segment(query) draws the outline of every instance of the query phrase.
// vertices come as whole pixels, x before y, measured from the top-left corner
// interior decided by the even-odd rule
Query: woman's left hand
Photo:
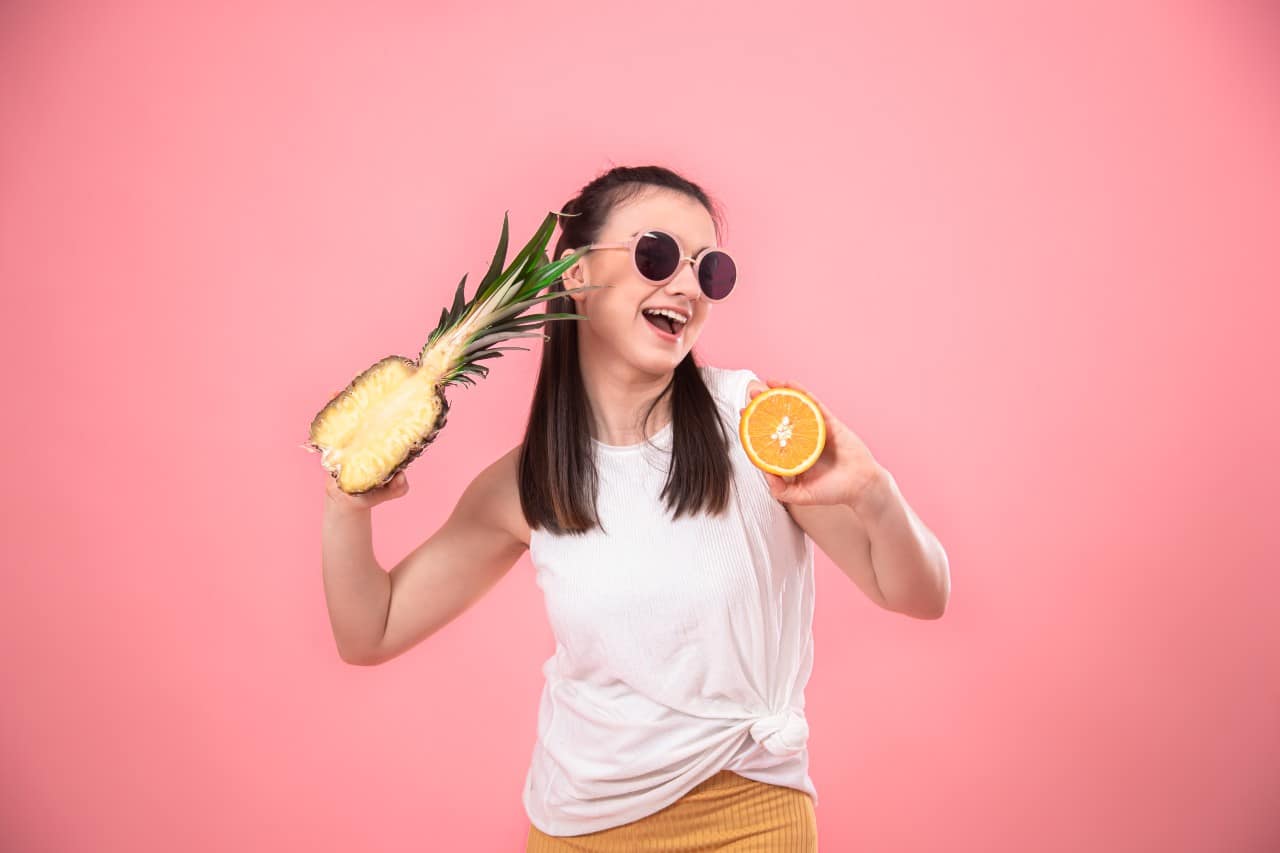
[[[772,495],[781,502],[800,505],[829,505],[844,504],[856,509],[881,484],[884,471],[861,439],[850,429],[837,419],[815,395],[795,382],[769,379],[766,384],[753,380],[748,387],[748,401],[769,388],[788,387],[803,392],[815,401],[824,419],[826,430],[825,446],[816,463],[809,469],[794,477],[784,478],[762,470]]]

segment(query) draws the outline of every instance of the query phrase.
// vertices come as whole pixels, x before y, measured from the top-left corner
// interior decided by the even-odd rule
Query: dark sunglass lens
[[[734,261],[727,253],[719,251],[712,251],[704,255],[699,266],[699,275],[701,287],[706,295],[712,299],[724,299],[733,289],[736,282],[736,267]]]
[[[680,259],[679,247],[670,236],[660,232],[648,232],[639,239],[635,252],[636,265],[643,276],[653,281],[662,281],[669,278],[676,269]]]

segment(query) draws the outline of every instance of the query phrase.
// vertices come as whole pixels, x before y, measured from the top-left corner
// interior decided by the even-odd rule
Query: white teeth
[[[667,317],[682,324],[686,324],[688,321],[686,316],[670,309],[660,308],[646,308],[642,313],[651,314],[655,314]]]

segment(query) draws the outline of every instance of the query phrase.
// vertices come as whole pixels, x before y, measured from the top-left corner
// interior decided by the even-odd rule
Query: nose
[[[694,263],[693,259],[685,258],[680,261],[680,268],[672,279],[667,283],[666,288],[669,294],[684,294],[693,301],[701,297],[701,288],[693,269]]]
[[[750,728],[751,737],[772,754],[782,756],[794,754],[804,749],[809,733],[809,727],[802,713],[791,709],[785,710],[757,717]]]

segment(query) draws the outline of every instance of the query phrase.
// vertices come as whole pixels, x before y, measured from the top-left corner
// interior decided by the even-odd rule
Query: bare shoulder
[[[493,463],[478,476],[477,483],[495,522],[515,539],[528,546],[530,539],[530,529],[524,516],[519,497],[519,458],[522,445],[517,445]]]

